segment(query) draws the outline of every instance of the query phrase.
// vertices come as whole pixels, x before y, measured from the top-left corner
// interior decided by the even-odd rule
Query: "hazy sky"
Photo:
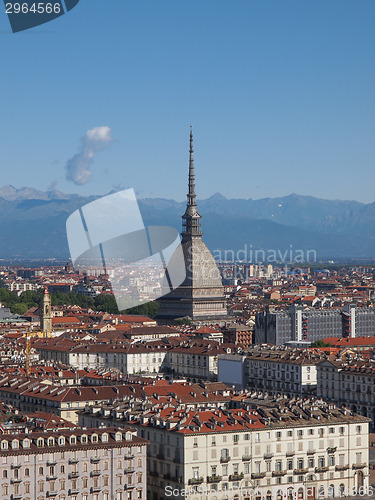
[[[228,197],[261,198],[287,195],[293,192],[327,198],[354,199],[367,202],[375,201],[375,0],[82,0],[71,12],[41,27],[12,35],[6,13],[0,13],[1,97],[0,101],[1,133],[0,163],[2,175],[0,185],[31,186],[41,189],[54,188],[67,192],[104,194],[116,186],[133,187],[140,196],[167,197],[182,200],[186,193],[189,124],[194,126],[196,171],[198,197],[207,197],[219,191]]]

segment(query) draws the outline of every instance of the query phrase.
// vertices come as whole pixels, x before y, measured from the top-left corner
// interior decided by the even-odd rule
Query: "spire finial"
[[[193,157],[193,138],[192,127],[190,124],[190,136],[189,159],[189,178],[188,183],[187,206],[185,213],[183,217],[183,230],[182,234],[186,236],[188,235],[201,236],[201,217],[198,212],[196,204],[195,183],[194,158]]]
[[[192,127],[190,124],[190,137],[189,160],[189,183],[188,202],[188,206],[195,206],[196,204],[195,197],[196,199],[195,190],[195,174],[194,169],[193,146],[193,138]]]

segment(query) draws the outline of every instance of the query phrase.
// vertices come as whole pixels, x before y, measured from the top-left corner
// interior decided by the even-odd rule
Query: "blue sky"
[[[186,192],[189,124],[194,126],[197,187],[198,197],[205,198],[219,191],[228,197],[256,198],[282,196],[293,192],[326,198],[354,199],[366,202],[375,201],[375,140],[375,2],[371,0],[189,0],[82,0],[71,12],[41,27],[16,34],[11,33],[6,14],[0,14],[1,99],[0,104],[1,147],[0,151],[1,185],[32,186],[43,190],[53,187],[64,192],[105,194],[115,186],[133,187],[140,197],[157,196],[183,200]],[[90,181],[82,186],[65,179],[65,163],[76,154],[83,135],[96,126],[109,126],[114,140],[106,149],[96,152]]]

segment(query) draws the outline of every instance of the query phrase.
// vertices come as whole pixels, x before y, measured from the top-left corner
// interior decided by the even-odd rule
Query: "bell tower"
[[[52,317],[51,298],[49,293],[47,287],[45,287],[43,295],[43,299],[42,303],[40,321],[40,326],[43,333],[43,337],[50,337],[52,330]]]

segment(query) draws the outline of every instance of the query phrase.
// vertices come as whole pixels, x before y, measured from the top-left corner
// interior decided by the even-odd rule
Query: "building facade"
[[[317,365],[317,395],[326,400],[332,401],[338,404],[344,404],[354,411],[370,418],[371,420],[370,428],[373,433],[375,430],[375,370],[372,361],[344,360],[325,360]]]
[[[62,430],[58,432],[35,432],[24,434],[5,434],[0,436],[0,491],[2,499],[21,500],[45,500],[49,498],[60,500],[127,500],[146,499],[146,449],[148,442],[134,434],[131,429],[102,428],[98,429],[86,429]]]
[[[329,337],[346,337],[373,336],[375,332],[375,309],[370,307],[358,307],[354,304],[348,304],[341,308],[304,308],[300,306],[292,306],[283,310],[261,312],[256,314],[255,323],[255,343],[270,343],[276,345],[281,345],[291,341],[306,341],[313,342]]]

